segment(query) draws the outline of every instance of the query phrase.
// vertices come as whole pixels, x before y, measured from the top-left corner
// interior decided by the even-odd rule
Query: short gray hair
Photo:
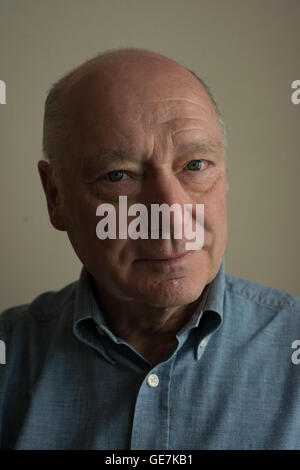
[[[200,83],[202,85],[210,99],[213,105],[218,118],[219,124],[221,128],[223,137],[224,144],[225,148],[227,147],[227,143],[225,125],[222,115],[218,106],[214,98],[213,94],[211,90],[203,79],[198,76],[195,72],[190,69],[187,69]]]
[[[53,164],[53,170],[57,159],[60,155],[63,150],[61,145],[66,134],[66,116],[61,102],[61,98],[71,78],[76,70],[72,70],[55,83],[52,86],[48,94],[45,102],[43,132],[43,152],[46,159]]]
[[[78,67],[70,71],[52,85],[46,99],[44,113],[43,138],[43,152],[45,157],[52,165],[55,176],[57,169],[56,161],[60,156],[63,151],[63,142],[66,137],[67,132],[65,111],[63,108],[61,99],[64,93],[72,79],[82,68],[95,62],[102,56],[111,53],[109,51],[99,54]],[[204,81],[196,73],[189,69],[187,69],[200,83],[204,88],[210,99],[215,109],[222,132],[225,148],[226,146],[226,139],[224,122],[216,102],[211,91]],[[129,48],[133,50],[135,48]]]

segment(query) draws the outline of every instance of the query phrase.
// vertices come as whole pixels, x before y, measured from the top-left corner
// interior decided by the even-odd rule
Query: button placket
[[[150,371],[149,371],[140,387],[137,397],[135,406],[134,417],[132,425],[131,442],[130,449],[134,450],[163,449],[168,449],[169,441],[169,429],[170,425],[169,418],[170,407],[169,405],[171,388],[170,384],[173,366],[175,359],[175,355],[167,361],[158,365]]]

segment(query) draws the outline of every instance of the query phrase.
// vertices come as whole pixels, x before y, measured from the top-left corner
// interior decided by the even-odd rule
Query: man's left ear
[[[42,183],[46,198],[47,202],[48,211],[51,223],[57,230],[64,231],[66,230],[63,218],[62,211],[58,189],[53,175],[53,171],[52,167],[50,163],[44,160],[40,160],[38,163],[38,169]]]

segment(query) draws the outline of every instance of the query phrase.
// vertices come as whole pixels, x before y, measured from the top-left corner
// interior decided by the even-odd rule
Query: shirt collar
[[[101,341],[99,341],[99,331],[97,331],[97,325],[104,324],[105,321],[96,299],[95,284],[91,275],[83,266],[79,279],[76,292],[73,319],[73,332],[78,339],[92,347],[102,354],[109,362],[114,363],[116,362],[110,357]]]
[[[190,320],[177,335],[180,344],[182,344],[192,332],[194,340],[195,351],[195,358],[199,360],[212,334],[221,326],[223,319],[223,310],[225,287],[225,257],[224,257],[218,272],[216,276],[207,287],[207,291],[201,301],[197,306],[193,315]]]
[[[225,283],[225,257],[224,257],[217,275],[210,285],[210,291],[205,304],[204,311],[213,311],[219,314],[221,321],[223,318],[223,307],[224,303]]]
[[[213,281],[209,284],[209,291],[205,301],[202,313],[199,316],[197,326],[197,333],[198,342],[196,342],[195,353],[196,359],[199,360],[212,335],[219,329],[223,321],[224,313],[224,307],[225,285],[226,280],[225,267],[225,258],[224,256],[218,273]],[[200,317],[202,325],[200,329]]]
[[[223,320],[223,309],[225,286],[225,258],[224,256],[219,270],[215,278],[207,287],[207,291],[196,309],[191,319],[177,335],[179,341],[179,345],[183,343],[192,330],[195,329],[194,335],[195,341],[195,355],[196,359],[200,358],[211,336],[220,326]],[[80,278],[78,282],[75,300],[73,323],[73,330],[75,335],[81,340],[108,356],[105,352],[104,347],[99,344],[99,331],[101,334],[101,329],[105,330],[115,342],[121,342],[108,328],[98,302],[95,282],[84,266],[81,271]]]

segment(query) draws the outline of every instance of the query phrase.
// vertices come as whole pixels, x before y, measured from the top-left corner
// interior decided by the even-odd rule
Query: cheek
[[[101,203],[88,203],[78,200],[76,205],[73,200],[72,206],[68,205],[66,229],[71,242],[75,250],[82,260],[88,261],[89,264],[100,263],[107,265],[115,265],[121,266],[129,263],[132,256],[133,250],[132,241],[129,239],[99,239],[96,232],[97,224],[105,217],[100,217],[96,215],[97,206]],[[117,236],[119,227],[117,222],[116,229]],[[118,222],[118,214],[117,219]]]
[[[214,220],[216,225],[222,223],[227,220],[227,214],[226,197],[223,197],[221,193],[219,198],[212,200],[210,205],[209,205],[211,209],[211,216]]]
[[[71,192],[73,193],[65,194],[63,202],[63,216],[67,233],[71,243],[75,251],[83,263],[86,257],[92,257],[98,248],[99,242],[96,235],[96,226],[99,218],[97,218],[96,213],[97,204],[92,203],[79,191],[74,191]]]
[[[205,226],[207,231],[216,231],[216,229],[221,230],[222,228],[227,229],[227,200],[226,202],[227,188],[226,177],[220,177],[209,193],[207,193],[203,199],[204,207],[204,214]]]
[[[94,234],[96,238],[96,227],[97,221],[96,212],[96,208],[89,206],[85,204],[80,200],[72,199],[74,200],[66,201],[64,208],[64,219],[65,217],[67,231],[72,233],[75,237],[76,234],[81,237],[93,238]]]

